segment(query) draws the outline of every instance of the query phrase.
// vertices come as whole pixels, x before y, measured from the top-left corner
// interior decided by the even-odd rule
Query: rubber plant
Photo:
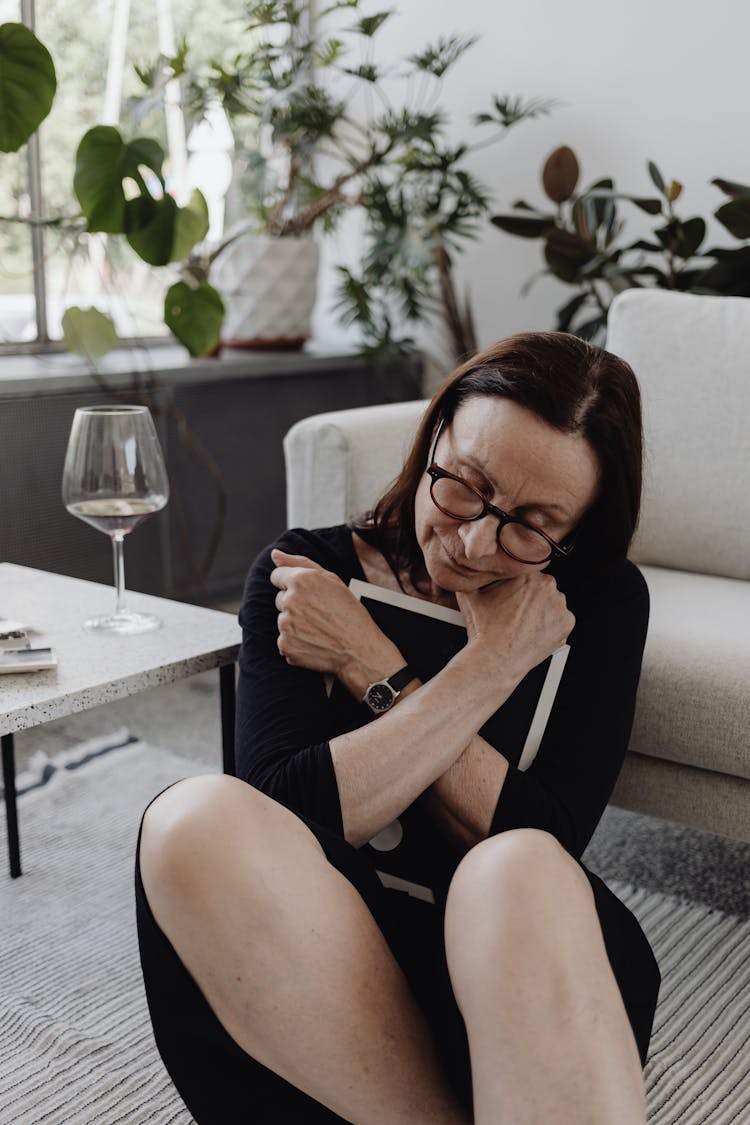
[[[627,288],[652,286],[686,292],[750,296],[750,246],[721,248],[704,246],[708,223],[702,216],[681,217],[676,207],[684,188],[678,180],[666,178],[654,161],[648,161],[648,172],[655,194],[647,195],[618,192],[611,177],[601,178],[579,192],[580,166],[577,156],[569,146],[560,146],[547,157],[540,176],[544,193],[553,207],[537,208],[520,199],[514,203],[512,213],[493,215],[491,221],[504,232],[523,238],[542,240],[545,267],[523,287],[526,292],[537,276],[550,275],[577,290],[556,312],[556,328],[591,340],[604,340],[609,306],[615,294]],[[711,181],[730,198],[715,213],[716,218],[736,239],[750,239],[750,187],[721,179]],[[655,224],[649,236],[627,241],[620,206],[624,203],[650,215]]]

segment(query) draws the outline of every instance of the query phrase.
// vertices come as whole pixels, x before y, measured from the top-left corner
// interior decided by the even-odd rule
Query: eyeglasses
[[[574,544],[562,545],[557,543],[542,531],[488,502],[478,489],[463,479],[443,469],[433,461],[438,439],[444,424],[444,418],[438,427],[430,456],[430,463],[426,471],[431,478],[430,493],[433,503],[444,514],[454,519],[467,522],[480,520],[490,513],[498,519],[497,542],[502,551],[516,561],[528,564],[540,564],[554,557],[565,558],[571,553]]]

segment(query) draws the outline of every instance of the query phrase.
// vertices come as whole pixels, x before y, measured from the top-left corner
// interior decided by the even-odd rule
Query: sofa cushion
[[[651,615],[630,748],[637,753],[750,779],[750,583],[741,581],[641,565],[651,596]]]
[[[633,548],[633,558],[642,563],[750,580],[750,364],[750,300],[647,290],[629,290],[616,298],[609,313],[607,348],[631,363],[642,389],[646,455],[642,519]]]

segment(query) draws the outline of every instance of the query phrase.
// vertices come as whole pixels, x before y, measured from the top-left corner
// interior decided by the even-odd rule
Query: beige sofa
[[[643,570],[651,592],[651,618],[630,748],[612,803],[750,842],[750,300],[631,290],[617,297],[610,313],[607,347],[633,364],[643,391],[647,457],[642,520],[631,555]],[[285,437],[288,525],[325,527],[367,507],[395,474],[426,403],[419,401],[320,414],[297,423]]]

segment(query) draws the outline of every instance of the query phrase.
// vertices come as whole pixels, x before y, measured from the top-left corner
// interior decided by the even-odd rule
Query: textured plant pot
[[[232,242],[217,258],[212,268],[211,280],[225,301],[226,313],[222,334],[222,345],[230,347],[266,349],[271,348],[301,348],[311,334],[311,318],[316,298],[319,261],[318,243],[312,238],[275,238],[267,236],[247,234]]]

